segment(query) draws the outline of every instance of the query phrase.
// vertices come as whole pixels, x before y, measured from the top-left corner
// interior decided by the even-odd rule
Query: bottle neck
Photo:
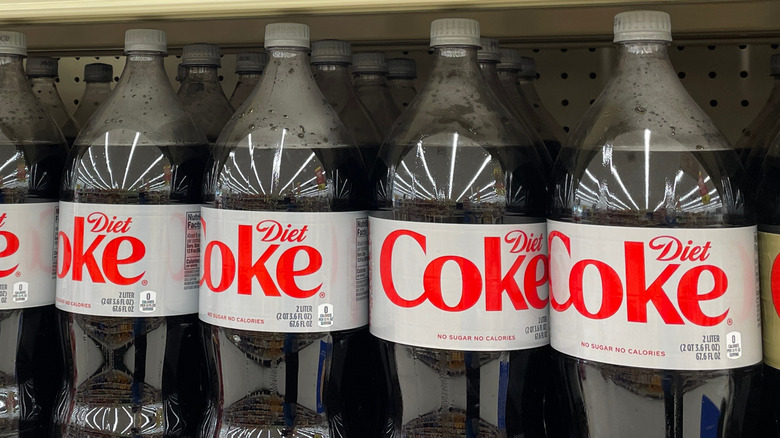
[[[186,82],[211,83],[219,83],[219,78],[217,66],[202,66],[198,65],[196,66],[187,66],[185,70],[185,74],[182,80],[182,85]]]
[[[262,72],[239,72],[238,75],[238,81],[250,81],[257,82],[261,76]]]
[[[30,80],[30,85],[34,88],[56,88],[56,84],[55,77],[30,77],[29,82]]]
[[[413,86],[415,82],[415,78],[405,77],[395,77],[391,78],[387,78],[388,85],[389,84],[398,85],[409,86]]]
[[[333,64],[314,64],[313,66],[314,74],[320,78],[326,78],[330,80],[337,80],[341,82],[351,82],[348,70],[348,64],[344,63],[335,63]]]
[[[386,75],[384,74],[372,72],[364,73],[354,73],[355,77],[355,83],[358,84],[359,83],[365,85],[379,85],[386,84]]]
[[[119,88],[138,86],[140,88],[145,88],[152,83],[170,83],[165,71],[164,62],[165,54],[160,52],[142,52],[130,52],[127,54],[125,66],[119,81],[116,87]]]
[[[676,73],[668,55],[668,43],[660,41],[628,41],[617,44],[616,70],[612,77],[623,76],[627,75],[639,79],[640,84],[648,81],[669,80],[674,83],[679,82]]]
[[[18,55],[0,54],[0,82],[5,86],[29,88],[28,82],[24,72],[22,56]]]
[[[497,75],[500,81],[504,84],[508,83],[517,84],[518,80],[518,71],[510,69],[497,69]]]
[[[110,82],[93,82],[85,82],[85,92],[94,92],[98,93],[105,92],[111,92]]]

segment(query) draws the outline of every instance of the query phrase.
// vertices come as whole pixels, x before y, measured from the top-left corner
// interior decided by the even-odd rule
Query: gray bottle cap
[[[530,57],[524,57],[520,56],[520,70],[519,75],[522,77],[531,77],[535,78],[537,73],[535,59]]]
[[[320,40],[312,43],[311,63],[351,63],[352,56],[351,51],[351,45],[349,42],[338,40]]]
[[[388,78],[409,78],[413,79],[417,77],[416,72],[416,64],[415,60],[406,58],[393,58],[388,60]]]
[[[445,19],[438,19],[431,22],[430,37],[430,46],[453,45],[463,45],[480,47],[480,29],[479,22],[472,19],[447,18]]]
[[[776,76],[780,75],[780,54],[776,54],[771,56],[770,61],[770,71],[772,76]]]
[[[124,52],[127,53],[133,51],[143,51],[167,53],[167,39],[166,34],[163,30],[149,29],[131,29],[126,31],[125,36],[125,45]]]
[[[667,12],[640,10],[620,13],[614,16],[613,29],[614,35],[613,42],[634,41],[646,40],[655,41],[672,41],[671,30],[671,21],[670,16]]]
[[[521,57],[518,51],[513,49],[500,49],[500,62],[497,66],[497,69],[502,70],[520,70],[522,66]]]
[[[309,48],[310,38],[310,30],[308,25],[295,23],[274,23],[266,25],[265,31],[264,48],[277,47],[294,47]]]
[[[214,66],[221,67],[221,52],[219,47],[213,44],[197,43],[195,44],[189,44],[184,46],[182,54],[182,58],[181,64],[185,66],[191,66],[195,65],[206,66]]]
[[[236,58],[236,73],[262,73],[267,62],[267,54],[256,52],[244,52],[238,54]]]
[[[388,71],[387,63],[385,54],[381,52],[364,52],[360,53],[353,54],[353,73],[387,73]]]
[[[478,50],[477,55],[478,61],[483,62],[500,62],[499,39],[482,37],[480,38],[481,44],[481,49]]]
[[[27,59],[26,70],[27,77],[53,77],[57,76],[58,70],[58,61],[56,58],[48,57],[30,57]]]
[[[9,54],[27,56],[27,48],[26,35],[20,32],[8,31],[0,31],[0,54]]]
[[[84,80],[87,82],[111,82],[113,75],[113,68],[111,65],[103,63],[93,63],[87,64],[84,68]]]

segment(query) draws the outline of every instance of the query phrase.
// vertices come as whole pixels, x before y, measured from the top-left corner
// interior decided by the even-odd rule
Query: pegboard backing
[[[780,51],[776,42],[742,44],[738,42],[713,45],[700,42],[676,43],[670,47],[670,56],[682,82],[696,101],[711,117],[732,143],[763,107],[772,87],[772,79],[769,75],[769,57]],[[590,46],[579,44],[572,47],[548,46],[537,47],[508,43],[505,47],[515,47],[524,55],[536,58],[539,76],[535,86],[548,109],[564,128],[573,128],[602,89],[612,68],[615,51],[612,45],[603,44]],[[59,91],[69,110],[73,112],[84,90],[83,69],[87,63],[104,62],[114,66],[114,76],[119,77],[125,58],[118,56],[61,57]],[[393,47],[385,51],[388,58],[404,56],[416,59],[418,66],[418,91],[431,69],[432,58],[427,48],[419,46],[407,47]],[[236,82],[235,65],[235,52],[223,55],[221,73],[224,91],[229,97]],[[172,83],[180,60],[176,55],[166,58],[166,68]],[[369,48],[356,45],[354,51],[360,51]]]

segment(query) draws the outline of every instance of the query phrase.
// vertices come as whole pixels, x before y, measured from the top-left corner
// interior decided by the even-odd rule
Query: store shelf
[[[675,37],[679,39],[733,40],[760,39],[780,35],[780,1],[692,1],[534,0],[433,0],[421,1],[399,0],[239,0],[225,1],[203,0],[151,0],[129,1],[50,0],[0,1],[0,27],[29,33],[30,50],[44,52],[97,53],[121,48],[124,30],[133,27],[156,27],[167,31],[170,45],[174,48],[193,41],[209,41],[231,49],[261,44],[264,24],[282,20],[302,22],[310,25],[313,39],[338,38],[366,44],[391,45],[426,44],[430,20],[447,16],[466,16],[481,21],[484,34],[519,42],[546,43],[608,41],[611,34],[612,15],[623,10],[645,8],[665,10],[672,14]]]

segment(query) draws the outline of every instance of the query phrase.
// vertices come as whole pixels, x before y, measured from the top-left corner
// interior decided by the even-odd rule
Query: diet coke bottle
[[[205,397],[200,393],[200,364],[203,360],[197,317],[199,265],[201,183],[207,152],[207,141],[180,104],[165,73],[163,62],[167,47],[164,31],[138,29],[127,31],[125,39],[126,66],[113,93],[91,118],[69,153],[60,194],[57,281],[57,306],[61,311],[61,329],[67,361],[67,378],[57,406],[54,437],[192,437]]]
[[[374,389],[364,378],[367,372],[365,350],[368,345],[368,225],[360,191],[367,185],[361,157],[351,135],[319,91],[309,67],[309,27],[289,22],[267,25],[264,43],[270,60],[258,86],[218,138],[207,173],[204,190],[200,318],[204,322],[212,396],[200,436],[207,437],[313,437],[374,436],[355,425],[372,420],[356,407],[369,405],[363,398]]]
[[[62,166],[67,150],[65,139],[56,124],[33,94],[24,74],[23,61],[27,51],[25,34],[0,30],[0,159],[4,164],[0,169],[0,302],[0,437],[33,438],[45,436],[62,369],[56,332],[54,256],[58,190]]]
[[[379,207],[370,217],[371,251],[371,332],[381,340],[383,358],[390,390],[391,403],[383,422],[383,436],[437,437],[464,436],[470,437],[543,436],[543,393],[549,367],[546,229],[544,218],[546,190],[540,160],[530,136],[514,121],[481,77],[476,55],[480,45],[479,22],[468,19],[439,19],[431,23],[431,45],[434,50],[434,63],[430,79],[402,116],[380,152],[376,180]]]
[[[743,173],[733,148],[682,87],[666,52],[671,39],[669,15],[663,12],[638,11],[616,14],[614,23],[617,60],[613,75],[560,152],[553,175],[547,237],[550,254],[551,341],[561,402],[552,435],[570,437],[755,437],[754,420],[761,368],[760,318],[756,279],[756,225],[754,213],[742,190]]]

